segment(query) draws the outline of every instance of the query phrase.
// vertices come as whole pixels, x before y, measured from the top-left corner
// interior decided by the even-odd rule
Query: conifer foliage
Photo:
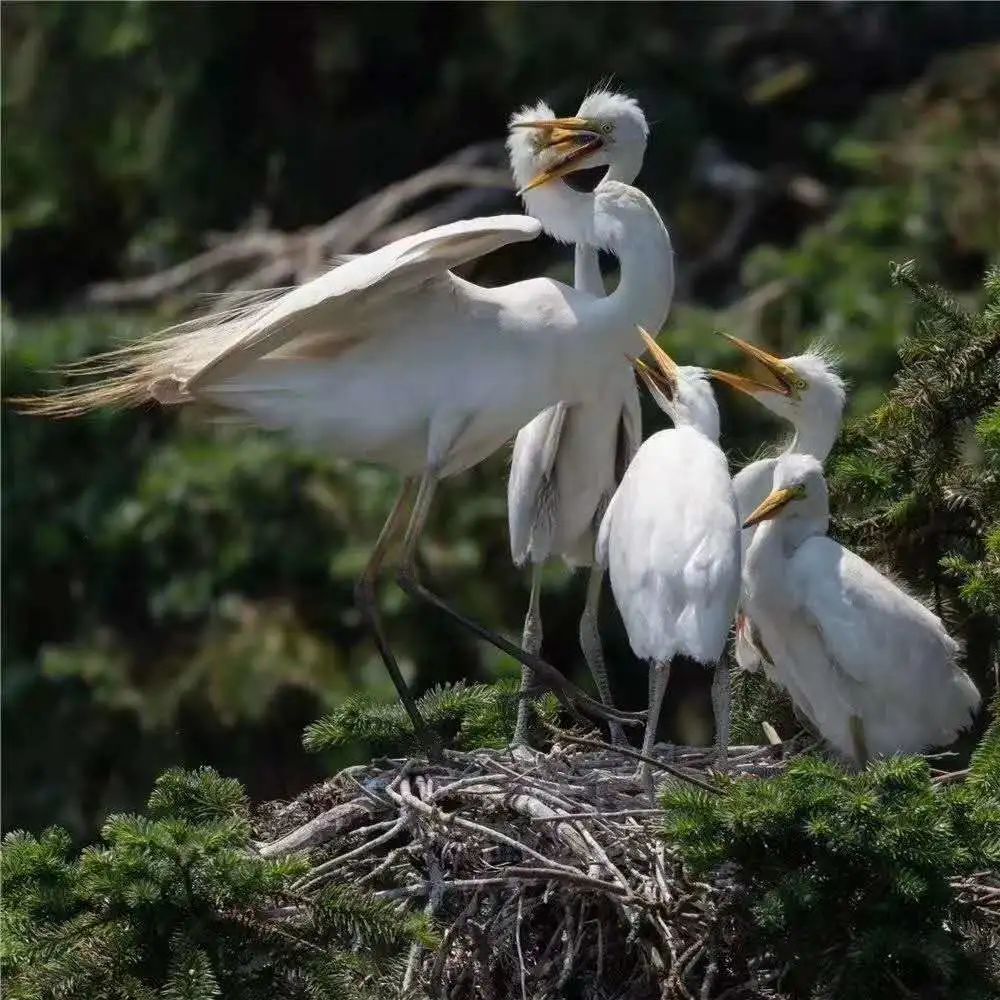
[[[729,972],[748,979],[752,963],[777,970],[775,987],[781,996],[827,998],[920,997],[986,998],[999,986],[976,954],[978,929],[957,898],[956,879],[1000,866],[1000,773],[995,760],[981,759],[964,785],[955,789],[935,784],[925,760],[903,757],[876,764],[860,775],[850,775],[829,762],[806,757],[790,766],[785,774],[768,781],[732,780],[724,796],[682,788],[665,793],[666,833],[694,872],[724,872],[731,878],[728,911],[718,925],[729,937],[731,960],[744,967]]]
[[[511,740],[517,715],[519,683],[513,680],[503,680],[492,684],[467,684],[460,682],[436,686],[420,697],[416,702],[429,727],[436,732],[443,745],[459,750],[507,747]],[[398,701],[385,702],[363,695],[349,698],[333,712],[307,727],[303,741],[307,750],[316,751],[356,743],[366,744],[374,754],[420,752],[420,746],[407,713]],[[549,722],[555,721],[558,712],[556,699],[549,694],[532,703],[537,718]]]
[[[100,842],[74,857],[69,835],[54,827],[37,837],[19,832],[6,836],[0,856],[4,889],[2,969],[6,995],[13,1000],[153,1000],[210,1000],[215,997],[303,998],[351,994],[358,998],[398,996],[399,954],[413,942],[433,943],[434,937],[423,917],[402,912],[357,890],[336,886],[306,900],[292,886],[308,865],[306,861],[265,859],[252,849],[247,799],[241,786],[204,767],[194,772],[170,770],[157,779],[145,816],[117,815],[107,819]]]
[[[832,505],[840,534],[867,557],[890,565],[935,600],[936,609],[966,644],[967,668],[987,691],[1000,646],[1000,266],[986,274],[984,306],[976,313],[964,310],[940,288],[920,282],[911,263],[892,267],[893,281],[908,288],[918,304],[917,330],[901,347],[902,366],[885,402],[869,417],[848,429],[833,470]]]

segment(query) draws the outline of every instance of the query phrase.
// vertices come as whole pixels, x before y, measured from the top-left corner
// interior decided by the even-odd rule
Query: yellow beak
[[[774,388],[771,384],[738,374],[716,369],[707,369],[707,374],[713,379],[726,384],[740,391],[750,395],[768,391],[781,391]]]
[[[598,130],[594,127],[594,123],[587,119],[579,117],[565,117],[553,119],[541,119],[512,123],[511,128],[530,128],[549,133],[547,140],[544,144],[549,145],[553,142],[561,141],[571,135],[583,132],[598,134]]]
[[[679,369],[675,363],[648,332],[641,327],[637,327],[654,364],[648,364],[640,358],[628,358],[634,369],[653,394],[662,393],[668,400],[672,400],[676,394],[679,378]]]
[[[553,151],[568,146],[527,184],[517,192],[519,196],[546,183],[583,168],[583,161],[604,146],[604,139],[596,123],[579,117],[570,117],[513,123],[512,128],[531,128],[541,131],[539,149]]]
[[[771,378],[767,382],[748,377],[730,373],[711,371],[712,376],[740,391],[752,395],[764,392],[775,392],[794,399],[800,398],[799,390],[805,386],[800,376],[782,359],[748,342],[729,334],[719,333],[752,359],[758,362]]]
[[[753,526],[763,521],[776,517],[785,506],[790,502],[801,497],[802,493],[801,489],[796,487],[789,487],[773,491],[750,515],[741,526],[745,529]]]

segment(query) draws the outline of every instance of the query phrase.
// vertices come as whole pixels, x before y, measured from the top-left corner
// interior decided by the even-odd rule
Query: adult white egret
[[[596,553],[600,563],[609,567],[612,589],[634,653],[650,664],[648,715],[642,752],[648,756],[655,742],[658,719],[672,664],[685,657],[714,670],[712,697],[719,757],[725,757],[729,732],[729,671],[723,654],[740,591],[740,520],[726,457],[718,445],[720,424],[718,408],[706,372],[698,368],[679,368],[648,334],[642,333],[656,368],[638,361],[636,367],[659,406],[672,418],[675,427],[654,434],[642,444],[612,499],[600,528]],[[646,763],[642,768],[647,785],[651,776]]]
[[[579,625],[580,644],[603,703],[613,705],[599,634],[597,616],[604,571],[594,560],[594,544],[601,516],[641,441],[641,412],[635,378],[624,358],[606,371],[605,380],[592,397],[572,404],[562,401],[539,414],[518,432],[514,445],[508,485],[508,516],[512,558],[518,566],[531,562],[530,596],[523,629],[522,647],[535,655],[541,651],[543,634],[540,599],[542,567],[550,558],[562,556],[571,566],[590,566],[585,602]],[[555,116],[550,108],[541,102],[512,116],[507,146],[515,182],[524,192],[525,207],[547,233],[564,240],[574,234],[572,220],[585,196],[561,180],[533,189],[530,182],[542,171],[548,152],[536,130],[522,127]],[[626,96],[602,91],[586,96],[577,113],[579,122],[614,117],[620,123],[607,143],[608,178],[631,184],[641,167],[649,130],[638,102]],[[575,247],[575,287],[597,297],[606,295],[596,247],[579,241]],[[514,737],[515,744],[526,742],[531,709],[526,695],[535,683],[529,668],[522,669],[522,691]],[[623,729],[613,721],[610,725],[613,742],[624,741]],[[661,277],[672,292],[673,268]]]
[[[751,396],[773,413],[793,425],[793,436],[780,453],[751,462],[737,473],[733,481],[742,523],[770,492],[775,468],[782,454],[798,453],[811,455],[824,463],[840,431],[846,398],[845,386],[833,359],[824,351],[814,350],[792,357],[780,358],[739,338],[723,334],[735,345],[757,363],[762,376],[758,379],[724,372],[715,373],[718,379]],[[753,672],[763,667],[772,680],[787,687],[786,679],[775,673],[757,627],[741,607],[737,620],[734,654],[740,668]],[[744,558],[753,537],[753,528],[743,532],[742,543]]]
[[[304,285],[243,309],[199,319],[76,368],[99,381],[21,404],[37,412],[64,417],[102,406],[203,401],[344,457],[381,462],[402,472],[404,483],[357,588],[358,604],[417,732],[432,753],[436,749],[384,636],[375,601],[375,584],[387,551],[402,530],[408,504],[414,503],[403,541],[399,584],[540,673],[566,701],[603,718],[629,719],[589,698],[545,662],[465,618],[419,584],[415,571],[415,551],[439,480],[469,468],[503,445],[524,423],[550,404],[591,399],[626,351],[639,349],[635,323],[658,328],[668,312],[673,254],[668,233],[650,200],[635,188],[605,178],[566,221],[573,240],[608,250],[619,258],[622,278],[614,294],[599,298],[546,277],[491,289],[455,277],[449,269],[508,243],[535,238],[542,227],[527,216],[502,216],[457,222],[416,234],[351,260]],[[608,145],[623,122],[613,115],[601,119],[543,122],[537,127],[553,158],[531,185],[538,186],[574,171],[608,164]]]
[[[744,565],[744,587],[750,613],[780,674],[792,678],[799,705],[830,745],[862,765],[872,755],[917,752],[931,746],[950,744],[969,723],[981,700],[973,681],[957,666],[958,646],[934,614],[860,557],[826,536],[829,523],[828,493],[821,463],[812,455],[790,454],[778,459],[771,492],[745,522],[746,527],[758,526]]]

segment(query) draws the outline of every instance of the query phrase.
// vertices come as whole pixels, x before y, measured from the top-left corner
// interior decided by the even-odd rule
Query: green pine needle
[[[506,680],[490,684],[468,684],[461,682],[434,687],[419,698],[417,704],[423,717],[444,745],[458,749],[501,748],[510,744],[516,719],[518,700],[518,681]],[[380,702],[369,696],[360,695],[348,699],[333,712],[307,727],[303,739],[304,748],[314,752],[355,743],[365,743],[374,754],[407,753],[420,749],[409,717],[399,702]],[[544,721],[555,721],[558,711],[555,697],[548,695],[533,703],[534,711]]]

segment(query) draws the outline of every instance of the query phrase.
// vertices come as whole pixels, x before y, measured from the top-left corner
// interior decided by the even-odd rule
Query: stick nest
[[[730,956],[741,954],[738,926],[726,918],[726,900],[735,890],[721,873],[714,882],[691,880],[659,832],[661,813],[637,773],[637,753],[579,736],[560,732],[550,752],[447,752],[444,766],[417,759],[384,759],[349,768],[289,804],[271,804],[257,817],[262,853],[272,857],[307,851],[313,867],[295,888],[306,897],[333,880],[405,906],[421,905],[443,931],[437,949],[414,946],[406,966],[402,993],[459,998],[649,998],[713,1000],[778,996],[769,986],[778,970],[730,968]],[[656,757],[654,781],[695,782],[712,795],[713,752],[704,748],[673,748]],[[787,743],[780,747],[733,747],[729,753],[728,772],[763,778],[781,770],[799,747]]]

